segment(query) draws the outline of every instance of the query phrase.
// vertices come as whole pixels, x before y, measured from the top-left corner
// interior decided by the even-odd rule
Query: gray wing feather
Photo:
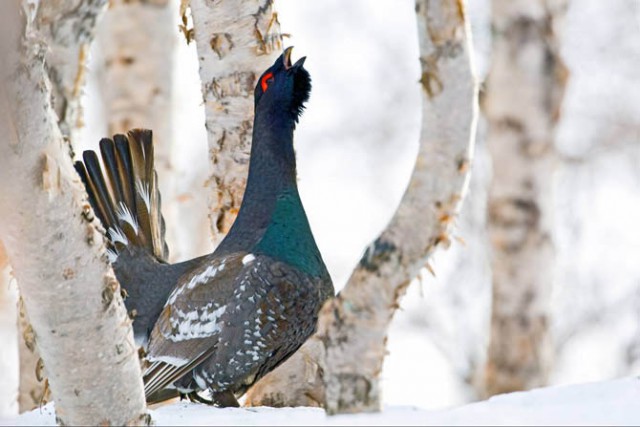
[[[242,267],[243,253],[237,253],[209,261],[180,279],[179,283],[170,295],[152,331],[147,358],[153,364],[144,372],[145,392],[148,396],[154,392],[165,387],[190,370],[196,361],[200,363],[204,354],[213,350],[217,341],[215,337],[221,331],[220,320],[226,309],[226,302],[233,293],[233,284]]]
[[[204,271],[195,274],[174,292],[154,329],[150,345],[150,360],[157,360],[145,373],[145,393],[149,395],[177,381],[186,389],[192,388],[194,382],[202,389],[202,383],[215,390],[225,390],[240,383],[247,387],[294,353],[315,330],[321,298],[317,285],[309,277],[282,263],[261,255],[245,263],[241,262],[245,254],[238,254],[224,262],[232,264],[224,276],[217,276],[202,285],[188,287],[192,279]],[[215,319],[215,327],[194,326],[194,321],[204,319],[202,307],[209,307],[209,315],[215,306],[212,302],[218,305],[218,315]],[[192,370],[194,375],[186,375]]]

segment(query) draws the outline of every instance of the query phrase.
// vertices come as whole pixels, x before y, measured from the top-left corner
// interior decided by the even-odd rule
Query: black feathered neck
[[[281,66],[282,56],[259,80],[256,89],[256,104],[249,171],[246,189],[238,216],[227,236],[216,250],[218,254],[245,251],[265,254],[280,260],[318,277],[327,273],[314,240],[297,188],[296,163],[293,141],[294,129],[308,99],[311,88],[310,74],[302,67],[303,60],[288,68]]]

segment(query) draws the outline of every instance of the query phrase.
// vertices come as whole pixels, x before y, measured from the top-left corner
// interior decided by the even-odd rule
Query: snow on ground
[[[387,407],[382,413],[370,414],[344,415],[329,417],[319,408],[233,408],[219,409],[197,404],[182,402],[162,407],[151,412],[157,425],[289,425],[640,425],[640,378],[632,377],[612,381],[577,385],[552,387],[497,396],[486,401],[467,405],[448,410],[432,411],[411,407]],[[0,425],[55,425],[55,420],[53,404],[48,404],[42,408],[22,415],[15,419],[0,421]]]

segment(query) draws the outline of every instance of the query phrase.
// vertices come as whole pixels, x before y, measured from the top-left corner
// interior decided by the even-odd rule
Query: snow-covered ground
[[[553,387],[497,396],[486,401],[467,405],[448,410],[432,411],[411,407],[390,406],[380,413],[370,414],[344,415],[329,417],[320,408],[236,408],[218,409],[204,405],[181,402],[161,407],[151,412],[157,426],[182,425],[351,425],[640,425],[640,378],[634,377],[605,382]],[[48,404],[42,408],[22,415],[15,419],[0,421],[0,425],[37,426],[41,425],[55,426],[54,404]]]

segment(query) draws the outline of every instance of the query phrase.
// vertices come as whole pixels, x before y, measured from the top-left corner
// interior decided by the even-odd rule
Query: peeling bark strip
[[[46,65],[51,83],[51,94],[53,108],[58,117],[58,123],[63,136],[67,138],[73,143],[76,139],[75,131],[83,125],[80,97],[85,80],[86,63],[90,44],[93,39],[96,22],[109,0],[46,0],[39,3],[36,16],[36,23],[41,35],[49,48],[46,54]]]
[[[210,214],[214,245],[218,244],[226,234],[236,217],[244,192],[248,170],[253,116],[253,92],[256,80],[264,70],[270,66],[282,50],[282,41],[279,24],[272,0],[247,0],[243,1],[227,0],[212,1],[208,0],[191,0],[190,4],[200,65],[200,73],[205,110],[212,174],[207,184],[212,186],[210,206]]]
[[[35,335],[24,306],[24,301],[20,299],[18,307],[18,320],[19,336],[18,340],[19,352],[19,376],[20,374],[18,401],[20,413],[27,412],[47,403],[51,400],[51,395],[47,379],[42,377],[42,373],[40,368],[43,364],[35,342]]]
[[[1,241],[0,242],[0,342],[3,346],[2,351],[3,355],[0,359],[0,391],[0,419],[15,417],[18,413],[18,403],[19,377],[17,369],[19,363],[18,352],[17,303],[18,296],[15,282],[11,280],[9,261]]]
[[[567,71],[559,55],[558,37],[554,30],[554,20],[563,13],[567,3],[563,0],[493,0],[493,55],[483,106],[489,125],[488,144],[493,160],[493,181],[489,194],[489,231],[493,249],[493,302],[490,341],[483,394],[492,395],[546,385],[550,362],[551,346],[548,334],[548,312],[553,280],[554,252],[552,235],[553,185],[552,181],[555,161],[554,134],[567,77]],[[551,5],[557,6],[558,10],[552,10]]]
[[[470,59],[470,37],[463,1],[447,0],[417,0],[416,8],[422,70],[423,117],[420,147],[412,177],[398,209],[387,228],[366,251],[340,295],[326,304],[321,312],[318,334],[312,339],[319,339],[326,347],[326,358],[319,352],[298,352],[271,375],[289,379],[287,389],[276,391],[259,382],[266,395],[258,396],[258,391],[251,390],[249,403],[277,401],[280,406],[296,405],[302,395],[317,395],[324,391],[326,409],[330,414],[379,410],[381,397],[379,378],[386,350],[386,337],[389,324],[409,283],[425,265],[435,249],[449,246],[451,228],[458,213],[468,185],[469,169],[475,137],[477,110],[477,87]],[[324,369],[324,383],[309,381],[305,373],[315,369]],[[300,364],[306,367],[301,373]]]
[[[51,104],[51,92],[44,63],[45,55],[36,26],[16,10],[17,2],[1,2],[0,7],[0,56],[0,84],[4,86],[0,93],[0,135],[14,134],[16,139],[0,140],[0,182],[2,186],[2,198],[0,202],[0,237],[6,246],[34,332],[56,403],[57,417],[60,424],[97,425],[148,424],[139,364],[128,316],[120,295],[118,285],[105,258],[103,238],[92,222],[88,224],[81,212],[88,207],[82,186],[73,168]]]

